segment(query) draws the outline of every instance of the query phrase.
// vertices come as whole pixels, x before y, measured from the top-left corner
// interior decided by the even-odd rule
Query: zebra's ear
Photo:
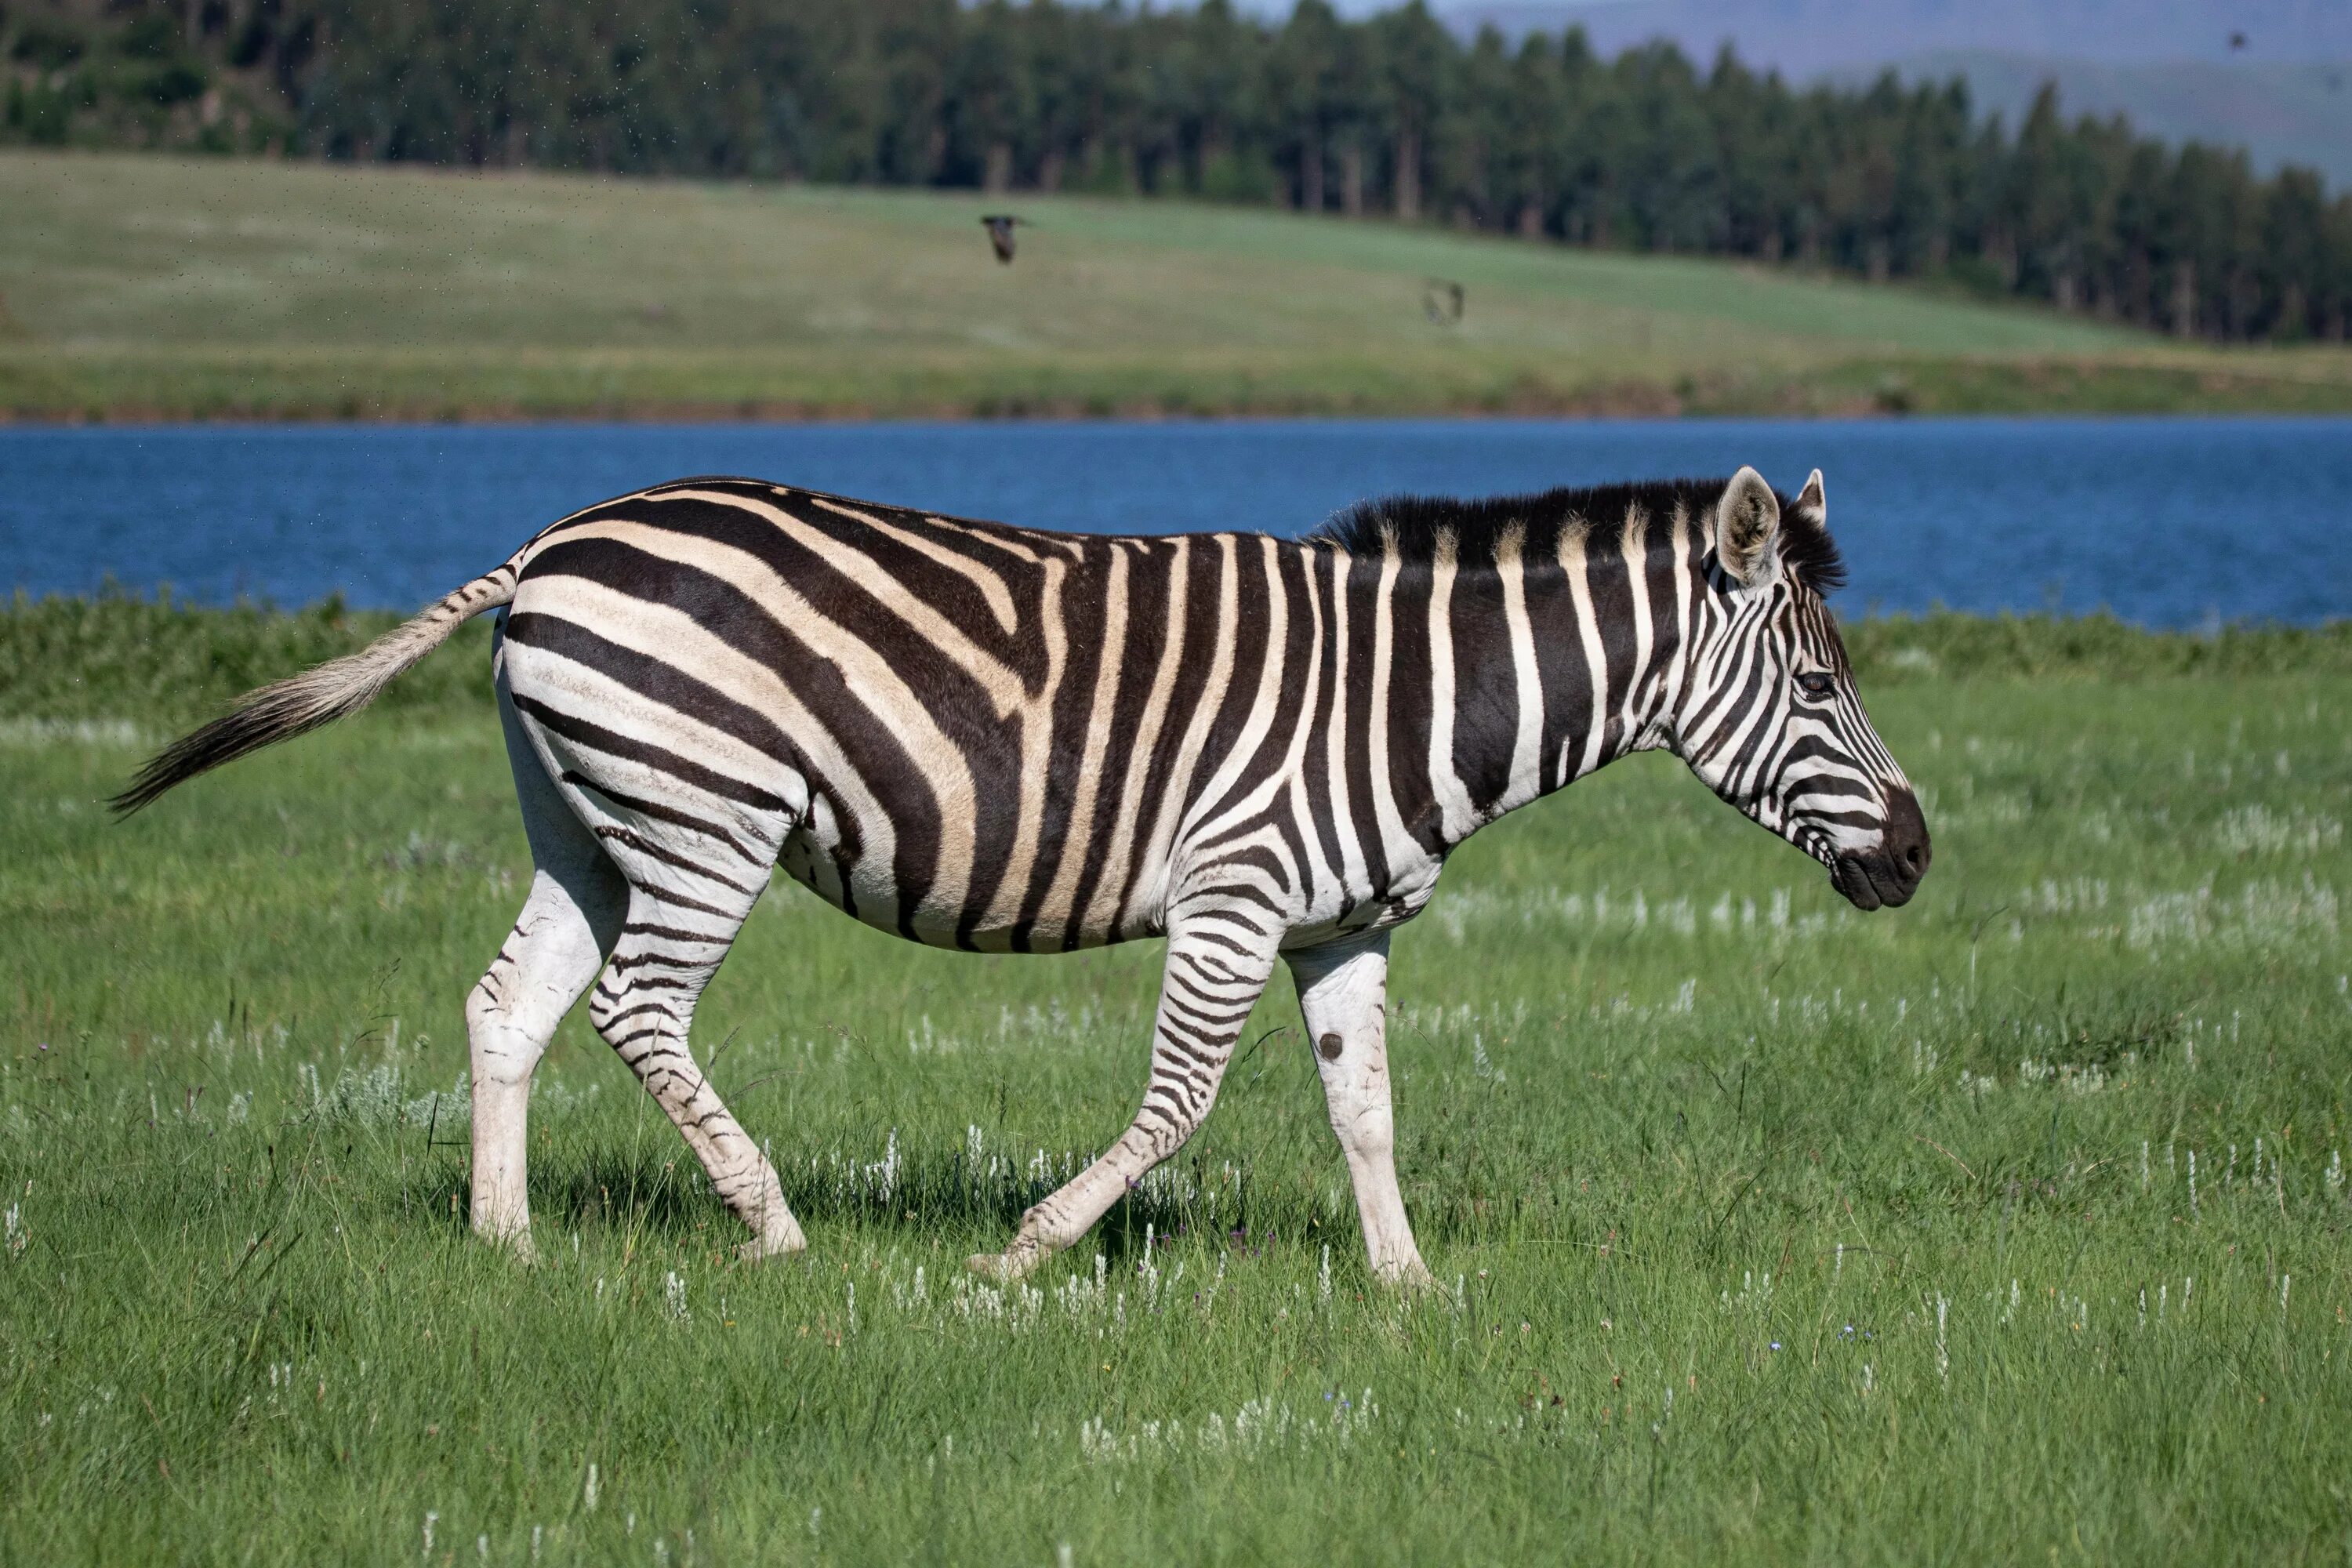
[[[1771,547],[1780,521],[1780,503],[1774,490],[1752,467],[1743,467],[1727,485],[1717,508],[1717,543],[1718,558],[1725,571],[1738,581],[1751,584],[1769,575],[1777,558]]]
[[[1822,472],[1817,468],[1811,471],[1803,489],[1792,505],[1792,511],[1810,513],[1815,523],[1826,527],[1826,507]]]

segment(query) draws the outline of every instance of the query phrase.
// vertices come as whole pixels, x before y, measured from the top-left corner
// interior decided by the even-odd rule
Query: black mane
[[[1391,532],[1405,560],[1432,558],[1440,534],[1450,532],[1463,559],[1473,560],[1490,553],[1506,529],[1517,524],[1533,537],[1554,536],[1573,517],[1597,527],[1614,527],[1634,505],[1657,521],[1670,517],[1679,503],[1696,519],[1712,509],[1729,481],[1722,479],[1646,481],[1580,489],[1566,487],[1532,494],[1469,499],[1397,494],[1364,500],[1339,511],[1307,537],[1335,543],[1355,553],[1381,553]],[[1778,546],[1785,566],[1817,592],[1826,595],[1845,584],[1845,568],[1833,540],[1815,512],[1796,510],[1791,497],[1779,495],[1781,517]]]

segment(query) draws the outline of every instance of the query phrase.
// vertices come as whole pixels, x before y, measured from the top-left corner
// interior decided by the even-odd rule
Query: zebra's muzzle
[[[1893,793],[1888,801],[1886,823],[1878,846],[1872,850],[1842,854],[1831,867],[1832,885],[1858,909],[1867,911],[1885,907],[1899,907],[1910,900],[1924,879],[1932,858],[1931,842],[1915,795],[1908,789]]]

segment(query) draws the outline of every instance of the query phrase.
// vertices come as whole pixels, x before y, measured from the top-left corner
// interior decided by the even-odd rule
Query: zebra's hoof
[[[739,1245],[735,1250],[735,1257],[740,1263],[755,1264],[766,1260],[792,1257],[806,1250],[805,1237],[796,1228],[786,1236],[753,1238]]]
[[[1391,1263],[1375,1268],[1375,1275],[1383,1285],[1408,1294],[1418,1294],[1434,1291],[1438,1289],[1437,1281],[1419,1258],[1415,1257],[1400,1263]]]
[[[998,1284],[1011,1284],[1025,1278],[1034,1268],[1038,1260],[1034,1254],[1010,1250],[1003,1254],[977,1254],[968,1258],[967,1265],[971,1271],[983,1279]]]
[[[506,1230],[495,1229],[488,1226],[477,1225],[474,1233],[477,1238],[494,1249],[504,1253],[516,1263],[529,1268],[541,1260],[527,1222],[523,1226]]]

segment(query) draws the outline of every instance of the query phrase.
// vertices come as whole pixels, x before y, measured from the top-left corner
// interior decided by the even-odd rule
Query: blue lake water
[[[339,592],[356,605],[411,609],[496,563],[543,523],[604,497],[688,474],[735,473],[967,515],[1070,530],[1148,532],[1230,528],[1299,532],[1358,498],[1403,490],[1481,495],[1642,478],[1724,474],[1747,462],[1791,492],[1815,465],[1826,471],[1831,522],[1852,567],[1844,614],[1927,608],[2112,610],[2143,625],[2181,626],[2242,619],[2311,622],[2352,614],[2352,419],[2032,420],[1814,422],[1369,421],[811,426],[193,426],[0,429],[0,587],[84,594],[109,581],[218,602],[248,595],[292,606]]]

